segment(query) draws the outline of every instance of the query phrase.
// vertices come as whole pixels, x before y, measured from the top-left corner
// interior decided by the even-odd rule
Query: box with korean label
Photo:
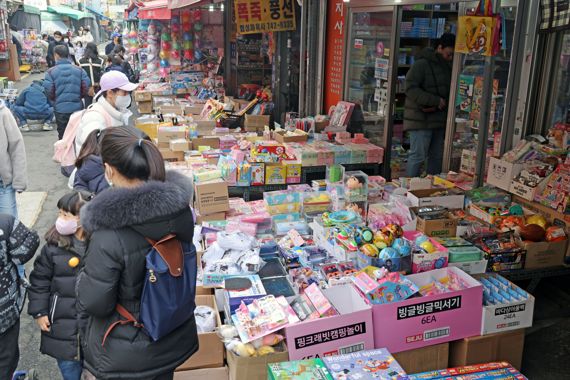
[[[421,288],[428,286],[436,279],[440,282],[447,278],[453,278],[463,285],[461,290],[449,291],[442,293],[407,299],[403,301],[372,306],[375,330],[374,334],[375,348],[385,347],[391,352],[399,352],[451,341],[480,334],[481,328],[482,309],[479,305],[482,301],[482,285],[477,281],[458,268],[448,267],[431,271],[407,276],[407,278]]]
[[[310,320],[300,323],[291,325],[285,328],[285,332],[289,353],[290,360],[297,360],[312,357],[319,357],[343,354],[365,350],[370,350],[374,348],[374,334],[371,308],[358,294],[356,290],[350,285],[341,285],[322,290],[324,294],[339,314],[329,317]]]

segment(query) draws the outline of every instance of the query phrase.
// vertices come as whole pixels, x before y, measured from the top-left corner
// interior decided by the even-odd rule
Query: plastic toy
[[[372,244],[364,244],[360,249],[361,252],[370,257],[378,257],[379,251],[379,250],[376,245]]]
[[[356,244],[361,245],[369,243],[372,243],[374,239],[374,234],[370,228],[366,227],[359,227],[356,229],[355,236]]]
[[[542,229],[546,230],[548,224],[544,216],[537,214],[527,217],[526,219],[526,223],[529,224],[533,224],[542,227]]]
[[[412,248],[410,242],[405,239],[401,238],[397,238],[392,245],[392,249],[393,247],[402,257],[410,255],[411,253]]]
[[[392,233],[388,230],[380,230],[382,231],[377,231],[374,236],[374,245],[381,249],[391,246],[394,240],[394,237]]]

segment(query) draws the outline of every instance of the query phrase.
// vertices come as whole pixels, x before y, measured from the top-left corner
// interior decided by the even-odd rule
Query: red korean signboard
[[[327,112],[330,107],[337,104],[343,97],[344,59],[345,30],[346,28],[346,15],[347,9],[342,0],[328,0],[327,17],[325,71],[324,111]]]
[[[245,34],[294,30],[296,29],[295,9],[295,0],[234,0],[235,19],[238,33]]]

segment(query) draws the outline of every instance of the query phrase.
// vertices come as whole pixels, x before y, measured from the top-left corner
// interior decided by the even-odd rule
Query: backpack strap
[[[103,347],[107,338],[115,327],[122,325],[131,324],[136,328],[140,328],[145,327],[140,323],[139,323],[133,315],[125,308],[121,305],[117,303],[115,309],[120,316],[124,318],[117,321],[110,325],[105,334],[103,338],[102,345]]]
[[[180,242],[174,234],[169,234],[157,242],[149,238],[145,238],[159,254],[167,265],[171,276],[176,277],[180,277],[183,272],[184,258],[182,246]]]

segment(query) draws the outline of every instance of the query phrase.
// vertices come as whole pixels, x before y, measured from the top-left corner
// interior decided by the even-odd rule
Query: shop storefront
[[[364,115],[363,130],[372,141],[386,147],[383,173],[390,178],[404,177],[410,141],[402,126],[405,100],[405,79],[417,56],[424,48],[429,47],[445,32],[456,34],[461,16],[474,13],[480,2],[434,1],[409,1],[384,3],[380,6],[375,1],[357,0],[346,2],[338,0],[328,2],[324,107],[325,111],[342,99],[360,105]],[[528,20],[526,11],[539,8],[535,2],[502,1],[494,12],[501,20],[502,32],[499,52],[493,57],[494,95],[488,100],[492,115],[487,137],[491,139],[485,148],[486,153],[498,155],[511,145],[521,70],[520,58],[526,37],[532,39],[533,35],[518,32],[525,30]],[[459,171],[462,153],[471,149],[473,158],[477,156],[476,150],[480,113],[466,105],[486,106],[487,100],[481,101],[482,79],[486,65],[490,65],[490,60],[481,55],[455,53],[449,104],[455,105],[448,108],[447,136],[444,155],[444,169]]]

